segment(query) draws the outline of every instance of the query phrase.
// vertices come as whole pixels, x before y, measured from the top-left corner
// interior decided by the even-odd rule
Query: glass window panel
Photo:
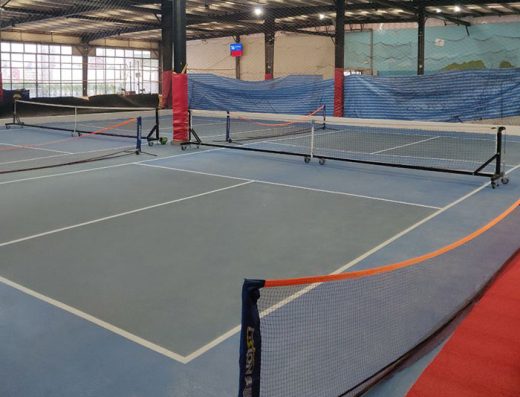
[[[27,81],[36,81],[36,69],[32,69],[26,68],[24,70],[24,80]]]
[[[83,61],[83,58],[80,56],[73,56],[72,59],[72,63],[78,65],[82,65]]]
[[[67,55],[71,55],[72,53],[72,47],[70,46],[61,46],[61,54]]]
[[[114,65],[116,63],[116,59],[112,57],[108,58],[106,58],[106,61],[107,65]]]
[[[59,46],[50,46],[49,49],[51,54],[60,54],[61,52],[61,47]]]
[[[38,88],[38,92],[39,96],[49,96],[50,94],[50,88],[48,84],[40,84]]]
[[[70,56],[64,55],[66,56],[62,55],[61,58],[61,62],[64,63],[71,64],[72,62],[72,57]]]
[[[104,80],[104,72],[105,74],[104,70],[96,70],[96,79],[99,80]]]
[[[48,45],[38,44],[38,53],[47,54],[49,53],[49,47]]]
[[[10,52],[11,50],[11,48],[10,43],[6,42],[2,42],[0,46],[2,52]]]
[[[21,54],[13,53],[11,57],[11,60],[14,61],[23,61],[23,54]]]
[[[25,44],[25,53],[36,53],[36,44]]]
[[[83,95],[82,89],[82,85],[74,84],[72,87],[72,95],[76,97],[79,97]]]
[[[115,79],[115,71],[113,70],[107,70],[106,73],[106,77],[107,81],[109,79],[111,80]]]
[[[59,69],[50,69],[50,80],[53,81],[60,81],[61,79],[61,74]]]
[[[115,49],[107,48],[106,51],[106,56],[110,57],[114,57],[115,55]]]
[[[36,61],[36,55],[34,54],[24,54],[24,61],[27,62],[35,63]]]
[[[55,55],[51,55],[49,58],[50,62],[54,63],[59,65],[61,60],[60,56]]]
[[[36,56],[38,57],[37,58],[38,62],[49,62],[49,55],[45,54],[40,54]]]
[[[151,55],[150,51],[143,51],[142,54],[143,58],[150,58],[151,56]]]
[[[7,52],[2,52],[1,55],[2,61],[7,61],[11,59],[11,54]]]
[[[72,70],[72,79],[75,81],[82,81],[82,70]]]
[[[11,79],[11,69],[9,68],[2,68],[3,82],[5,87],[6,82],[9,82]]]
[[[50,78],[50,73],[49,69],[38,69],[38,76],[39,80],[44,81],[48,81]]]
[[[61,95],[64,96],[72,96],[72,85],[68,83],[64,83],[62,86]]]
[[[14,52],[23,53],[24,51],[24,47],[22,43],[11,43],[11,51]]]
[[[61,72],[61,78],[63,82],[70,82],[72,79],[72,73],[71,69],[67,69],[63,68]]]
[[[130,58],[132,58],[134,55],[134,51],[132,50],[125,50],[125,57]]]
[[[125,55],[125,51],[122,49],[116,49],[115,52],[115,56],[118,57],[124,57]]]

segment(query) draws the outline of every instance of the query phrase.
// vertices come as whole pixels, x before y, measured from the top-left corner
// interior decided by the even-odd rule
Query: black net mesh
[[[246,390],[254,390],[252,396],[323,396],[358,395],[373,378],[390,365],[402,358],[455,317],[480,292],[518,247],[518,236],[511,236],[508,232],[520,219],[517,209],[512,214],[493,228],[467,243],[448,251],[442,255],[396,270],[336,281],[318,282],[306,282],[301,285],[274,286],[275,280],[248,296],[259,295],[257,306],[245,304],[244,325],[258,332],[256,343],[243,346],[243,352],[254,351],[259,380],[252,389],[243,383],[242,396],[247,396]],[[250,361],[243,361],[243,376],[252,365]],[[256,312],[260,314],[259,326],[250,320]]]

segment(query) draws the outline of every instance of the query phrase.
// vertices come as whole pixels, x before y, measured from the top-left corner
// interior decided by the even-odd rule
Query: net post
[[[155,118],[156,134],[156,138],[158,142],[160,139],[160,125],[159,112],[159,108],[156,107],[155,110]]]
[[[231,135],[231,123],[230,112],[228,111],[226,111],[226,142],[230,143],[232,142]]]
[[[323,119],[323,124],[322,129],[326,130],[326,104],[324,104],[323,107],[322,115]]]
[[[310,158],[313,159],[314,157],[315,136],[315,122],[313,119],[311,122],[311,134],[310,153]]]
[[[17,110],[17,101],[15,100],[13,104],[13,124],[16,124]]]
[[[76,134],[77,130],[77,124],[78,112],[78,108],[76,107],[74,107],[74,130],[71,135],[74,136]]]
[[[140,154],[142,149],[142,117],[140,116],[138,117],[137,118],[137,126],[136,145],[136,154]]]
[[[189,109],[188,112],[188,139],[191,143],[192,138],[193,122],[193,114],[191,109]]]
[[[502,162],[503,158],[503,134],[506,129],[504,126],[499,126],[501,127],[498,127],[496,143],[496,155],[495,174],[495,178],[497,178],[503,176]]]
[[[239,390],[239,397],[260,397],[261,352],[261,338],[260,315],[257,303],[260,296],[260,291],[265,285],[265,280],[249,280],[245,279],[242,290],[242,315],[240,339],[240,354],[239,363],[240,367]]]

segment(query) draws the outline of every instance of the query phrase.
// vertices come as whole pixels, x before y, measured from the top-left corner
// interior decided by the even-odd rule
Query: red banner
[[[173,142],[184,142],[188,141],[189,137],[188,131],[189,127],[188,112],[188,75],[184,73],[180,74],[172,73],[172,98],[173,120]]]
[[[334,117],[344,117],[344,68],[335,68],[334,95]]]

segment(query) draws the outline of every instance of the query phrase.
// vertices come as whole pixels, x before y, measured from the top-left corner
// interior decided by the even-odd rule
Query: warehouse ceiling
[[[85,44],[94,40],[119,38],[149,41],[161,41],[161,1],[103,0],[0,0],[0,30],[30,33],[49,33],[80,37]],[[258,33],[264,31],[264,20],[268,14],[274,16],[276,31],[303,32],[310,34],[331,35],[334,31],[335,6],[333,0],[273,0],[255,1],[233,0],[227,1],[187,0],[188,40],[205,39]],[[346,4],[346,24],[361,24],[417,21],[418,9],[423,3],[426,17],[438,19],[450,23],[469,26],[473,17],[520,15],[520,2],[493,2],[477,0],[463,1],[434,0],[430,1],[406,0],[398,1],[376,0],[348,0]],[[263,10],[262,15],[254,15],[256,7]]]

